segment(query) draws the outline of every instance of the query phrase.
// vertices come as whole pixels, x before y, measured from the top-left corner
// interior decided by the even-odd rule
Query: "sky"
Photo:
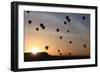
[[[24,49],[25,54],[27,52],[32,52],[32,49],[38,49],[39,52],[46,52],[50,54],[51,55],[59,55],[58,50],[60,50],[60,52],[64,55],[68,55],[68,53],[71,53],[72,55],[89,56],[90,54],[90,16],[89,14],[85,14],[79,13],[81,14],[73,13],[66,13],[50,12],[41,12],[31,11],[27,12],[29,11],[24,11],[24,45],[25,51]],[[40,24],[44,24],[42,25],[46,28],[44,30],[40,25]],[[45,46],[49,46],[48,50],[45,49]],[[59,32],[55,31],[58,29],[56,28],[59,28]],[[68,16],[68,18],[67,20],[66,17],[66,16]],[[68,20],[69,18],[70,22],[68,22]],[[71,41],[73,43],[68,43]],[[66,24],[63,23],[66,22]],[[85,43],[85,48],[84,46]]]

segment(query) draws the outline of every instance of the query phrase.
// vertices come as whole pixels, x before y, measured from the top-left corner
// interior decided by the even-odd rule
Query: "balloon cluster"
[[[68,22],[69,24],[71,22],[71,18],[68,16],[65,17],[66,21],[64,21],[64,25],[66,26]],[[39,24],[41,25],[39,25],[41,29],[45,30],[46,26],[42,23]],[[62,51],[58,49],[57,51],[61,57],[63,54],[60,52]],[[47,44],[45,47],[44,47],[47,52],[49,48],[49,47]],[[56,28],[56,32],[59,33],[60,33],[60,28]],[[32,22],[32,20],[28,20],[28,23],[31,24]],[[62,40],[63,36],[62,37],[60,34],[59,39]],[[86,44],[83,44],[83,47],[86,48],[87,47]],[[84,16],[81,18],[84,20],[87,18]],[[72,41],[70,39],[69,44],[72,44]],[[69,56],[72,55],[70,51],[68,54]],[[38,28],[37,26],[36,31],[39,31],[39,27]],[[68,29],[67,32],[68,33],[71,31]],[[30,11],[25,11],[28,13],[30,13]]]

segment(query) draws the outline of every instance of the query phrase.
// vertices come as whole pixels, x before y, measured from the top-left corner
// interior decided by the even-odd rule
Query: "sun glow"
[[[31,52],[34,54],[38,53],[39,52],[41,51],[37,48],[32,48]]]

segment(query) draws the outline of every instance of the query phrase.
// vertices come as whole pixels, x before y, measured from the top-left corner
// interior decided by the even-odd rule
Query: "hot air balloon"
[[[65,26],[67,23],[65,20],[64,22]]]
[[[66,16],[66,19],[69,19],[69,16]]]
[[[27,22],[30,24],[33,22],[30,20]]]
[[[60,52],[60,50],[57,51]]]
[[[83,47],[86,48],[86,44],[83,44]]]
[[[28,13],[30,13],[30,11],[25,11]]]
[[[62,56],[62,53],[60,53],[60,56]]]
[[[58,32],[61,30],[58,28],[55,30]]]
[[[69,23],[71,20],[71,19],[67,19]]]
[[[69,41],[70,45],[72,42],[73,41]]]
[[[43,26],[42,28],[44,31],[45,27],[45,26]]]
[[[82,19],[85,20],[85,16],[83,16]]]
[[[69,32],[69,30],[66,31]]]
[[[45,48],[47,51],[49,47],[47,46],[45,46]]]
[[[58,37],[61,39],[62,39],[62,36]]]
[[[36,28],[36,31],[40,30],[38,29],[40,28]]]
[[[71,52],[69,52],[68,55],[71,55]]]
[[[40,23],[40,27],[43,27],[44,26],[43,23]]]

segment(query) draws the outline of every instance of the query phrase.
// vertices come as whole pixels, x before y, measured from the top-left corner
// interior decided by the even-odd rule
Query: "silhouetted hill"
[[[28,53],[24,53],[24,60],[25,62],[32,61],[42,61],[47,60],[45,61],[50,60],[59,60],[72,59],[86,59],[91,57],[89,56],[70,56],[72,55],[66,56],[53,56],[45,52],[39,52],[36,54]]]
[[[43,60],[51,58],[51,55],[47,54],[49,53],[43,52],[39,52],[36,54],[28,53],[24,53],[24,61],[32,61],[39,60]]]
[[[48,57],[52,55],[47,54],[49,53],[44,52],[40,52],[36,54],[38,57]]]

